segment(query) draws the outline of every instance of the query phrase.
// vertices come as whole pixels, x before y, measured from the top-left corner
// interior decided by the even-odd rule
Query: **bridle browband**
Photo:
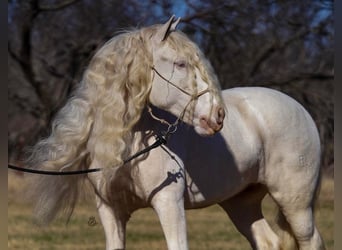
[[[169,136],[177,131],[178,125],[181,119],[185,114],[188,107],[192,102],[197,100],[198,98],[206,93],[210,92],[209,87],[206,89],[197,93],[190,93],[175,84],[167,79],[156,70],[153,65],[150,69],[169,84],[177,89],[183,93],[191,97],[190,101],[186,105],[184,109],[174,123],[168,123],[165,119],[159,118],[153,114],[150,106],[148,106],[148,111],[152,118],[160,122],[160,123],[168,125],[167,131],[163,131],[161,135],[156,135],[156,139],[153,144],[132,155],[123,161],[123,165],[124,165],[136,158],[160,146],[165,150],[164,146],[167,142]],[[87,169],[71,171],[53,171],[36,169],[20,167],[10,164],[8,164],[8,168],[19,171],[24,172],[36,174],[47,175],[76,175],[92,173],[101,171],[105,168],[99,168]],[[61,169],[61,170],[65,169],[65,166]]]

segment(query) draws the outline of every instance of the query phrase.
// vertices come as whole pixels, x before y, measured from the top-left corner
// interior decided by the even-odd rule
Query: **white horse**
[[[198,208],[218,203],[225,209],[238,229],[249,241],[254,249],[279,249],[283,244],[264,219],[260,208],[262,199],[268,192],[280,207],[282,218],[288,222],[299,249],[323,249],[323,244],[313,220],[312,209],[319,178],[320,145],[316,127],[307,112],[294,100],[278,92],[262,88],[243,88],[223,91],[223,99],[220,93],[216,76],[198,48],[184,34],[174,30],[179,20],[172,18],[163,25],[157,25],[122,34],[113,38],[95,55],[86,72],[79,88],[57,115],[53,123],[51,135],[37,144],[34,148],[28,163],[39,169],[65,171],[83,169],[103,168],[102,172],[88,174],[87,178],[93,186],[96,194],[97,206],[106,237],[106,249],[124,249],[126,224],[132,212],[143,207],[153,207],[159,216],[169,249],[187,249],[186,226],[184,209]],[[36,202],[35,214],[40,221],[47,223],[63,208],[70,207],[69,216],[81,191],[79,184],[83,176],[35,176],[31,190]],[[166,145],[152,150],[123,165],[122,163],[127,157],[153,143],[156,131],[166,131],[172,133]],[[179,124],[179,119],[183,120],[187,124]]]

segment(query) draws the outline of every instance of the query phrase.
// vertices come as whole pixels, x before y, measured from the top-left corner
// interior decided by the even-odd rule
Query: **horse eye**
[[[186,68],[187,64],[185,61],[176,61],[174,64],[179,68]]]

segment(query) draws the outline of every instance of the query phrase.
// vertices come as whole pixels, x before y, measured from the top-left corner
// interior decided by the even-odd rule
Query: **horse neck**
[[[147,145],[146,143],[153,137],[153,138],[157,135],[162,135],[167,129],[169,125],[163,123],[157,119],[152,117],[152,116],[149,112],[147,106],[143,111],[140,119],[134,127],[132,132],[133,140],[132,144],[135,145],[134,148],[137,149],[136,147],[141,148]],[[153,115],[170,123],[173,123],[176,119],[176,117],[166,111],[160,109],[156,107],[151,107]]]

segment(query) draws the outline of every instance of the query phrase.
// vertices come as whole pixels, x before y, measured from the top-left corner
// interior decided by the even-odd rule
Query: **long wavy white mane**
[[[50,136],[37,143],[32,149],[32,153],[27,162],[33,168],[48,170],[67,170],[89,168],[89,163],[95,160],[99,163],[99,167],[105,168],[119,166],[129,153],[132,129],[139,120],[143,110],[147,103],[151,87],[151,79],[152,55],[150,49],[151,38],[160,25],[155,25],[143,29],[126,32],[116,36],[106,43],[94,56],[84,74],[82,81],[66,104],[57,114],[53,122]],[[36,201],[36,215],[42,222],[48,222],[53,219],[56,213],[67,204],[74,203],[78,195],[77,184],[80,177],[68,177],[64,176],[60,178],[43,176],[36,176],[34,180],[34,190]],[[218,81],[209,64],[195,44],[188,39],[184,34],[178,31],[173,31],[165,41],[177,51],[182,51],[187,57],[193,59],[189,63],[199,68],[205,81],[209,83],[212,92],[217,92],[218,87],[214,86]]]

